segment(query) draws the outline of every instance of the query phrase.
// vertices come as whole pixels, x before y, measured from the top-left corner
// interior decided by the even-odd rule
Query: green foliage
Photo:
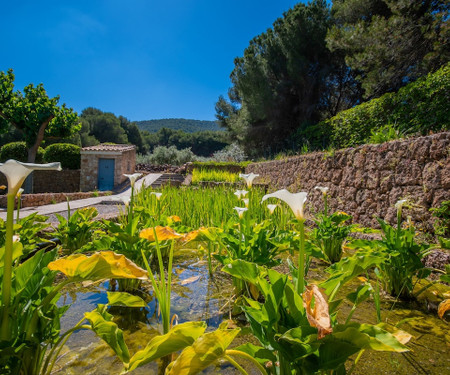
[[[67,219],[60,215],[56,214],[59,224],[55,229],[55,236],[61,240],[64,253],[70,254],[77,251],[82,251],[84,246],[89,244],[95,237],[94,232],[100,228],[100,222],[93,219],[99,214],[95,207],[90,207],[77,210],[71,215],[69,210]]]
[[[435,234],[446,238],[450,238],[450,200],[442,202],[439,207],[430,209],[433,215],[437,220],[434,227],[435,229]]]
[[[206,169],[221,170],[225,170],[230,172],[241,173],[245,173],[245,167],[251,162],[247,161],[237,162],[205,161],[207,162],[201,161],[194,161],[192,164],[194,168]]]
[[[121,124],[121,120],[112,113],[103,112],[100,110],[93,108],[85,108],[81,114],[81,118],[88,122],[89,130],[89,135],[93,136],[101,143],[110,142],[120,144],[125,144],[129,142],[125,131]]]
[[[448,106],[450,87],[450,63],[435,73],[430,74],[402,88],[396,93],[389,93],[340,113],[334,117],[324,121],[319,125],[331,130],[331,143],[337,148],[349,147],[362,144],[369,140],[372,132],[377,132],[388,123],[397,131],[405,135],[419,133],[425,134],[432,131],[450,130],[450,119]]]
[[[442,65],[449,61],[450,55],[447,42],[449,37],[448,20],[449,2],[445,0],[424,1],[365,0],[334,0],[332,9],[336,24],[329,30],[327,37],[328,46],[334,51],[339,51],[344,54],[346,62],[350,69],[357,73],[367,98],[377,97],[388,92],[396,91],[401,87],[423,75],[436,70]]]
[[[3,145],[0,150],[0,161],[3,162],[7,161],[8,159],[12,159],[23,162],[27,162],[28,156],[28,150],[27,146],[25,142],[21,141],[22,142],[13,142]],[[44,153],[45,153],[43,148],[39,147],[36,156],[36,163],[42,163],[44,159]]]
[[[315,222],[317,226],[311,233],[311,244],[319,249],[319,253],[323,259],[331,263],[337,262],[341,259],[342,253],[342,246],[344,241],[352,229],[352,225],[344,225],[345,222],[351,219],[352,217],[342,212],[336,212],[330,215],[324,214],[320,214]]]
[[[227,146],[223,149],[215,152],[212,156],[212,159],[220,163],[221,162],[240,163],[242,164],[247,157],[242,147],[241,147],[236,143],[232,143],[231,145]]]
[[[380,144],[386,142],[403,138],[403,136],[400,131],[390,124],[381,127],[377,129],[373,129],[371,130],[371,134],[367,141],[368,141],[368,143],[376,144]]]
[[[194,168],[192,172],[192,183],[194,184],[202,181],[223,182],[235,183],[241,180],[237,173],[232,173],[225,170],[219,170],[198,168]]]
[[[44,160],[49,163],[52,162],[60,162],[62,168],[69,169],[80,169],[81,159],[80,151],[80,147],[72,144],[64,143],[57,143],[49,146],[45,149]]]
[[[406,347],[398,342],[396,338],[378,326],[353,322],[338,324],[331,304],[330,307],[316,286],[310,287],[306,293],[298,294],[293,284],[289,281],[288,276],[242,260],[234,260],[221,270],[256,286],[263,297],[260,302],[244,297],[239,306],[245,314],[253,333],[263,347],[244,345],[237,348],[255,357],[263,363],[275,357],[280,366],[275,370],[280,374],[346,374],[345,364],[350,356],[367,349],[398,352],[408,351]],[[364,298],[355,298],[354,305],[359,304]],[[308,297],[312,292],[315,297]]]
[[[193,133],[208,130],[213,131],[217,131],[221,130],[219,125],[215,121],[211,121],[191,120],[179,118],[172,118],[168,119],[149,120],[141,121],[137,121],[136,124],[141,131],[158,132],[161,128],[165,128],[173,130],[180,130],[187,133]]]
[[[360,97],[353,75],[346,67],[342,54],[330,52],[326,45],[325,38],[332,21],[331,14],[326,1],[316,0],[307,4],[299,3],[274,22],[273,27],[252,39],[241,57],[234,59],[235,67],[231,75],[232,86],[229,92],[229,102],[221,96],[216,104],[216,115],[221,125],[231,131],[233,137],[243,145],[247,154],[251,156],[277,152],[278,150],[292,146],[292,136],[297,129],[304,129],[326,117],[334,114],[355,104]]]
[[[161,165],[161,164],[182,165],[190,161],[194,160],[195,156],[190,148],[179,150],[174,146],[164,147],[166,146],[156,146],[152,154],[138,158],[138,162],[145,163]]]
[[[0,129],[4,131],[11,126],[13,126],[21,131],[29,151],[27,162],[35,162],[37,150],[40,145],[45,138],[54,137],[67,137],[79,130],[81,126],[77,114],[71,108],[67,108],[65,104],[58,106],[59,96],[49,98],[42,84],[36,86],[30,84],[24,88],[23,93],[19,91],[14,91],[14,75],[11,68],[7,73],[0,72]]]

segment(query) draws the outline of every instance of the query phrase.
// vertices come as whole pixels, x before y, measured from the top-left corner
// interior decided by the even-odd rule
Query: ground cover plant
[[[159,370],[167,374],[196,373],[223,360],[245,375],[252,369],[263,374],[341,374],[354,371],[365,351],[408,352],[410,335],[381,322],[381,286],[398,298],[413,298],[411,286],[428,273],[417,261],[426,253],[427,245],[417,243],[414,228],[403,223],[401,212],[403,202],[398,203],[399,219],[396,228],[381,222],[384,236],[381,240],[351,241],[346,245],[353,252],[338,254],[343,257],[330,266],[328,278],[318,281],[311,278],[311,262],[333,261],[324,244],[334,235],[342,250],[342,238],[347,231],[343,214],[339,212],[328,213],[326,189],[324,211],[316,216],[316,230],[306,225],[304,208],[309,192],[290,193],[286,189],[267,194],[252,183],[256,175],[243,175],[247,190],[228,187],[182,189],[164,188],[159,192],[146,189],[134,194],[135,175],[129,175],[133,190],[131,200],[124,202],[122,215],[115,221],[93,222],[95,213],[82,211],[69,214],[55,233],[64,239],[70,230],[72,241],[62,240],[62,247],[48,252],[41,250],[25,262],[22,249],[26,239],[14,242],[11,236],[22,228],[5,222],[5,245],[0,251],[2,266],[10,259],[11,267],[1,267],[2,296],[1,365],[5,373],[50,374],[71,335],[82,329],[92,330],[109,346],[123,365],[123,372],[130,372],[158,360]],[[222,272],[230,275],[234,284],[233,298],[229,301],[230,311],[243,312],[253,338],[250,342],[244,335],[238,347],[233,342],[242,330],[230,321],[212,327],[202,321],[191,321],[187,310],[173,314],[174,291],[177,287],[177,262],[180,255],[187,251],[207,260],[205,264],[212,281]],[[80,321],[62,332],[60,322],[69,306],[56,304],[65,285],[84,280],[114,279],[122,292],[116,292],[110,281],[106,301],[83,313]],[[137,349],[114,316],[123,308],[129,311],[144,308],[155,302],[156,333]],[[371,304],[379,319],[373,323],[353,319],[362,304]],[[280,272],[272,267],[287,263],[289,271]],[[9,201],[14,202],[16,188],[9,190]],[[355,285],[351,281],[363,276],[363,280]],[[440,309],[440,315],[445,316],[445,303]],[[65,277],[55,277],[60,271]]]

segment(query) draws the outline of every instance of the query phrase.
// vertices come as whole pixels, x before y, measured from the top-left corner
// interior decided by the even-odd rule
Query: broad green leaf
[[[139,279],[143,280],[147,279],[147,272],[122,255],[118,255],[111,251],[105,251],[101,252],[97,252],[90,256],[79,254],[72,255],[68,257],[59,259],[49,264],[48,268],[52,270],[59,271],[63,273],[74,281],[85,280],[96,280],[108,278],[114,278],[119,279],[124,278]]]
[[[138,296],[133,295],[126,292],[111,292],[107,291],[108,305],[113,306],[137,307],[144,307],[148,305],[143,299]]]
[[[172,366],[169,370],[166,375],[185,375],[196,374],[224,356],[226,350],[241,329],[223,329],[219,328],[216,331],[204,334],[196,340],[192,346],[190,346],[183,350],[179,357],[174,361]]]
[[[250,343],[245,344],[232,349],[237,350],[238,350],[246,353],[250,355],[263,365],[270,361],[270,362],[275,363],[277,360],[276,356],[273,353],[273,351],[264,348],[259,346],[254,345]]]
[[[130,355],[128,349],[124,340],[122,330],[118,328],[117,324],[111,321],[111,315],[106,313],[102,313],[102,311],[99,311],[100,305],[96,310],[84,314],[86,319],[91,323],[91,329],[102,339],[107,343],[120,359],[123,363],[128,363],[130,359]]]
[[[129,372],[154,360],[165,356],[185,348],[193,344],[196,339],[203,334],[206,328],[206,322],[186,322],[173,327],[167,334],[155,337],[150,341],[144,349],[139,351],[133,355],[125,372]]]
[[[13,261],[19,257],[23,254],[23,245],[19,242],[14,242],[13,244],[12,259]],[[1,269],[4,265],[4,259],[5,251],[5,247],[1,247],[0,250],[0,267]]]
[[[355,305],[358,305],[364,301],[369,298],[372,291],[372,286],[368,283],[366,283],[359,286],[355,292],[349,293],[346,297],[347,299]]]

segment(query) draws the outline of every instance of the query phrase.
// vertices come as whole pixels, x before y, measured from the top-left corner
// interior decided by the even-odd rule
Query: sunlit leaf
[[[97,252],[90,256],[79,254],[72,255],[49,263],[48,268],[51,270],[63,272],[67,277],[77,280],[95,280],[107,278],[114,278],[119,279],[123,278],[138,279],[147,279],[147,272],[126,258],[125,256],[116,254],[110,251],[105,251],[101,252]]]
[[[207,333],[198,338],[192,345],[183,350],[179,357],[175,361],[169,370],[166,375],[185,375],[196,374],[224,356],[226,350],[241,329],[226,329],[220,328],[213,332]]]
[[[158,241],[162,241],[180,238],[182,235],[176,232],[171,228],[167,226],[165,227],[161,226],[157,226],[154,228],[149,228],[145,229],[140,232],[140,237],[148,240],[149,241],[154,242],[155,240],[155,231],[156,233],[156,237]]]
[[[13,242],[12,261],[13,259],[13,261],[19,257],[23,254],[23,245],[19,242],[15,241],[17,242]],[[5,247],[1,247],[0,250],[0,267],[3,267],[4,265],[4,261]]]
[[[329,313],[328,304],[317,285],[313,284],[306,287],[306,291],[302,294],[305,310],[306,308],[307,318],[310,325],[318,329],[318,339],[322,338],[326,335],[332,333],[331,323]]]
[[[438,316],[442,319],[444,319],[444,316],[447,311],[450,311],[450,299],[446,299],[439,304],[438,309]]]
[[[110,321],[111,317],[108,313],[105,313],[98,310],[101,308],[101,304],[96,310],[84,314],[86,319],[90,322],[92,330],[102,339],[106,342],[121,360],[122,362],[127,363],[129,362],[130,356],[129,352],[124,340],[122,330],[119,329],[116,323]]]
[[[133,295],[126,292],[111,292],[107,291],[108,305],[113,306],[137,307],[144,307],[148,305],[143,299],[138,296]]]
[[[206,322],[187,322],[174,326],[167,334],[155,337],[150,341],[144,349],[139,351],[134,355],[132,357],[129,363],[129,367],[125,371],[131,371],[152,361],[158,358],[160,358],[189,346],[192,345],[197,338],[202,335],[206,328]]]

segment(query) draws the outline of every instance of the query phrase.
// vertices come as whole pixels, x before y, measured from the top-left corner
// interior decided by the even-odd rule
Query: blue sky
[[[133,121],[140,120],[179,117],[203,120],[214,120],[214,106],[220,94],[225,96],[230,85],[229,76],[234,66],[233,59],[242,55],[250,40],[271,26],[274,21],[300,1],[288,0],[168,0],[164,1],[144,0],[80,0],[74,1],[4,1],[1,8],[0,37],[0,71],[14,68],[16,89],[22,90],[28,83],[43,83],[50,96],[61,95],[61,101],[79,112],[89,106],[124,116]]]

